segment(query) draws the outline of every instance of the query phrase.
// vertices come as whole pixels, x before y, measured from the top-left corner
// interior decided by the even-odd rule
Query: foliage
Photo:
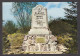
[[[2,27],[2,33],[3,35],[1,36],[5,37],[9,34],[8,33],[5,28],[6,27]]]
[[[10,42],[11,49],[12,48],[16,48],[22,46],[23,41],[24,37],[24,34],[19,33],[15,33],[13,34],[9,34],[7,37]]]
[[[36,6],[37,4],[37,2],[13,2],[13,4],[12,8],[13,6],[12,10],[13,14],[17,21],[19,26],[20,27],[24,28],[26,26],[30,26],[31,22],[31,20],[32,8]]]
[[[77,48],[75,46],[77,45],[74,46],[75,43],[73,42],[75,42],[74,39],[73,39],[71,34],[67,34],[65,35],[61,35],[57,36],[58,44],[62,44],[68,48],[69,50],[65,53],[74,53],[72,54],[77,53],[77,50],[74,50]],[[73,47],[73,48],[72,49],[72,47]]]
[[[36,38],[36,42],[39,43],[45,43],[45,38],[41,37],[37,37],[39,38]]]
[[[70,2],[70,3],[68,3],[70,7],[70,8],[64,8],[64,9],[66,12],[65,12],[65,16],[67,20],[69,20],[67,21],[69,23],[72,24],[74,29],[77,29],[77,2]],[[68,21],[69,21],[69,22]]]
[[[78,48],[77,50],[78,46],[77,45],[77,2],[70,2],[68,3],[70,7],[71,8],[64,8],[65,12],[66,10],[65,15],[66,15],[65,18],[66,16],[66,21],[64,21],[72,25],[72,32],[71,32],[73,40],[74,40],[74,43],[73,48],[71,48],[69,53],[77,53]]]
[[[13,21],[7,21],[3,27],[3,33],[6,34],[11,34],[16,32],[17,28],[15,24],[14,25]]]
[[[52,34],[57,35],[65,34],[71,32],[72,28],[72,25],[67,23],[63,21],[62,20],[61,18],[57,18],[57,20],[53,20],[49,22],[49,27],[52,32]]]
[[[73,45],[74,43],[73,39],[71,38],[71,34],[70,34],[66,33],[68,34],[62,35],[57,36],[58,42],[58,44],[62,44],[69,48],[69,47]]]
[[[14,23],[12,22],[14,21],[7,21],[4,25],[3,24],[2,31],[3,36],[2,34],[3,38],[3,46],[2,44],[3,48],[3,53],[7,52],[10,47],[10,43],[8,39],[7,40],[7,35],[12,33],[16,32],[17,29]]]
[[[28,32],[30,29],[30,27],[25,27],[23,28],[18,28],[17,33],[28,33]]]
[[[65,15],[66,19],[70,19],[74,20],[72,19],[77,19],[77,2],[70,2],[68,3],[70,7],[71,8],[65,8],[63,9],[67,12],[65,12],[66,16]]]
[[[3,53],[9,52],[8,51],[9,47],[10,49],[10,44],[8,39],[5,37],[3,37],[3,46],[2,44],[3,48]]]

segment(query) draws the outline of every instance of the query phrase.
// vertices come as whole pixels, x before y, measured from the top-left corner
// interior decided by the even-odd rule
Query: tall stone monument
[[[49,30],[48,23],[47,10],[46,8],[41,5],[38,5],[32,9],[32,21],[31,28],[29,32],[29,34],[51,34],[51,31]]]
[[[55,52],[57,49],[57,41],[56,43],[57,39],[54,35],[52,35],[48,25],[48,20],[47,13],[47,9],[41,5],[38,5],[32,9],[32,15],[31,28],[29,32],[28,31],[28,35],[25,36],[24,39],[22,46],[22,49],[26,52],[36,52],[34,53],[39,52],[43,53],[46,52]]]

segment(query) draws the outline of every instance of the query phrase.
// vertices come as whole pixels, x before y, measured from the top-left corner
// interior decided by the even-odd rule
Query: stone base
[[[26,52],[31,52],[29,51],[33,52],[37,52],[35,51],[40,52],[42,52],[49,51],[47,52],[52,51],[56,51],[57,49],[57,41],[56,43],[57,39],[54,35],[27,35],[24,37],[23,46],[22,44],[22,49]],[[40,38],[41,38],[41,39],[40,40]],[[38,39],[39,39],[39,40],[38,41]]]
[[[51,34],[51,31],[47,29],[29,29],[31,30],[27,33],[30,34]]]

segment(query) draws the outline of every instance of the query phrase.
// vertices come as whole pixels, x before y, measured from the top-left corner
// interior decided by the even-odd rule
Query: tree
[[[78,46],[77,48],[77,37],[76,39],[77,35],[77,2],[68,2],[68,3],[70,7],[71,8],[65,8],[63,9],[67,12],[65,12],[66,21],[64,21],[72,25],[72,32],[71,32],[73,40],[74,40],[74,44],[72,49],[72,46],[70,49],[70,53],[77,53],[78,48],[77,50]]]
[[[16,19],[18,23],[19,27],[20,28],[25,31],[24,28],[29,27],[30,27],[31,23],[31,20],[32,8],[36,6],[37,4],[37,2],[13,2],[13,4],[12,8],[13,6],[12,10],[13,14]]]
[[[76,30],[77,26],[77,2],[68,2],[68,3],[70,7],[71,8],[64,8],[65,12],[65,16],[67,20],[71,20],[72,21],[67,23],[73,24],[73,26]]]
[[[60,35],[68,33],[70,33],[72,29],[72,26],[69,24],[65,22],[64,22],[62,18],[58,18],[55,20],[53,20],[49,22],[49,26],[51,31],[52,31],[52,34],[56,35]]]
[[[3,27],[4,30],[2,31],[5,32],[8,34],[11,34],[16,32],[17,31],[17,27],[16,26],[13,22],[14,21],[7,21]]]

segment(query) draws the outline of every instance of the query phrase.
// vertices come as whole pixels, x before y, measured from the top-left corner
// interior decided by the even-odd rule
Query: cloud
[[[60,7],[63,8],[71,8],[67,2],[62,2]]]
[[[53,17],[53,19],[60,17],[63,17],[64,19],[65,13],[64,14],[65,10],[62,8],[70,8],[67,2],[48,2],[45,7],[47,8],[47,13],[48,11],[47,15],[48,13],[48,19],[50,15],[51,16]]]
[[[60,17],[64,17],[65,13],[64,15],[64,10],[61,8],[50,8],[52,9],[48,9],[48,17],[51,16],[54,18]]]
[[[56,6],[60,4],[60,2],[48,2],[46,6],[44,7],[49,8],[50,6],[54,6],[55,5]]]

